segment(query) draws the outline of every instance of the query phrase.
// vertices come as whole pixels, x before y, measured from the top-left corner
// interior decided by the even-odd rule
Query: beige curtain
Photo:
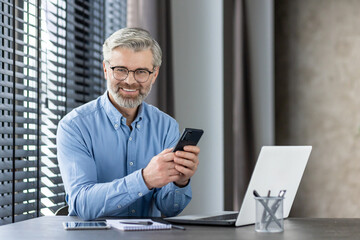
[[[153,87],[152,91],[145,101],[157,107],[163,111],[174,117],[174,105],[173,82],[172,57],[171,44],[171,9],[170,5],[171,1],[165,0],[127,0],[127,27],[139,27],[148,30],[161,46],[163,53],[163,61],[157,81]]]
[[[225,210],[239,210],[250,178],[254,163],[253,129],[251,115],[251,111],[250,80],[248,72],[249,66],[247,47],[247,35],[245,9],[245,5],[244,0],[234,0],[230,1],[224,1],[224,129],[224,161],[225,191]]]
[[[224,102],[224,127],[225,191],[225,210],[239,210],[260,150],[263,145],[274,145],[274,102],[273,71],[272,11],[273,2],[269,0],[230,0],[224,2]]]

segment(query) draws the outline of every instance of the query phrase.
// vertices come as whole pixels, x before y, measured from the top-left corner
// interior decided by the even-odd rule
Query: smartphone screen
[[[110,227],[107,223],[102,221],[94,222],[82,222],[78,221],[80,222],[63,222],[63,225],[66,230],[78,230],[95,229],[109,229]]]
[[[189,145],[196,146],[204,132],[202,129],[186,128],[185,128],[180,138],[173,151],[174,152],[179,151],[183,151],[183,147]]]

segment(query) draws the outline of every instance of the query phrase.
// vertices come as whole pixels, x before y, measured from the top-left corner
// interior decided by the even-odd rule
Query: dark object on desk
[[[186,228],[181,226],[171,224],[171,227],[174,229],[182,230],[186,230]]]
[[[152,225],[153,223],[154,222],[148,221],[134,221],[130,222],[122,221],[121,220],[119,221],[123,224],[128,224],[143,225]]]

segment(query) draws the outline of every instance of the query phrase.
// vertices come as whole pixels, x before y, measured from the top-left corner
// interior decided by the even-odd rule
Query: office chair
[[[68,205],[66,205],[61,207],[55,212],[55,216],[67,216],[68,214]]]

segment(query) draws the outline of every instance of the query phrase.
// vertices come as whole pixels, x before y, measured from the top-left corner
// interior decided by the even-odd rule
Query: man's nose
[[[133,71],[129,71],[129,73],[127,77],[124,81],[128,83],[130,86],[131,84],[132,83],[137,83],[137,81],[135,79],[135,72]]]

